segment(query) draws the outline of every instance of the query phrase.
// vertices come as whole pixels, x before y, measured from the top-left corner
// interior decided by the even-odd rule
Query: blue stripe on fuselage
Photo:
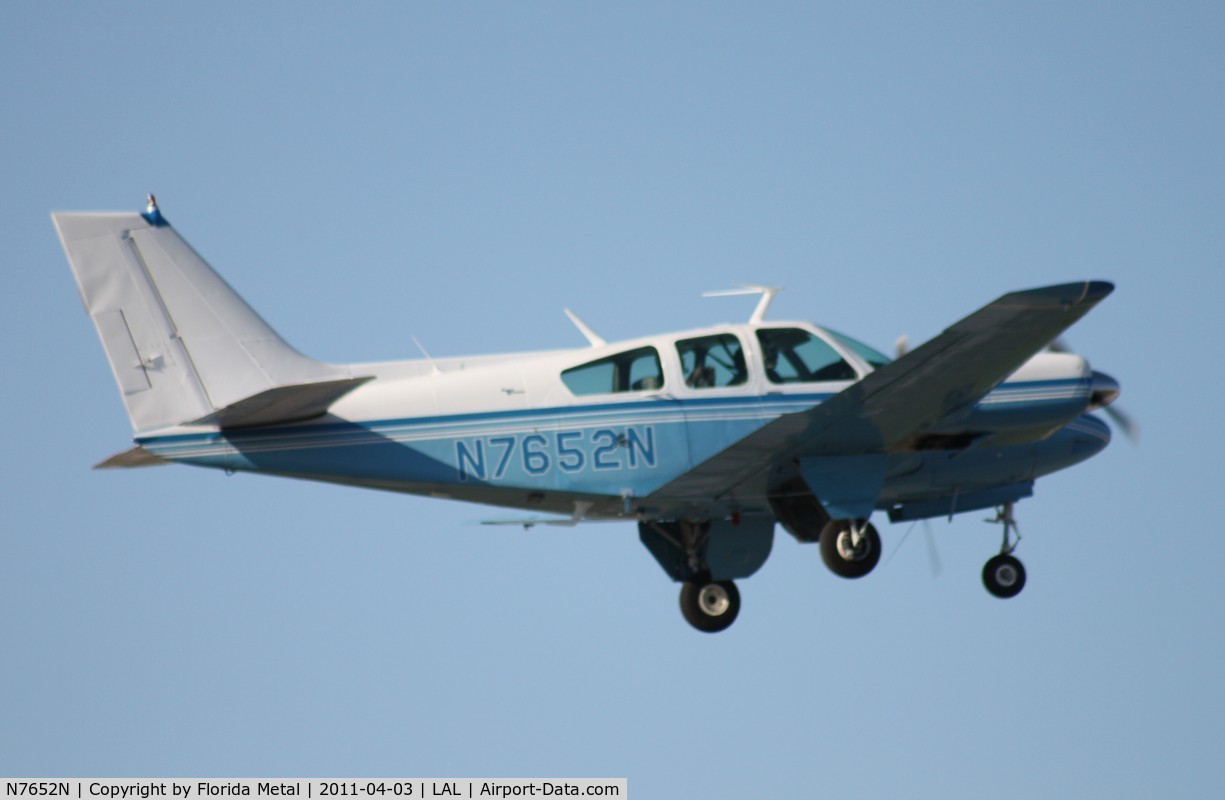
[[[618,494],[628,488],[641,497],[784,414],[803,411],[831,397],[830,392],[684,399],[657,398],[636,401],[351,422],[316,422],[277,427],[138,437],[140,445],[164,458],[207,466],[295,474],[319,474],[444,482],[477,482],[531,488]],[[1039,408],[1053,401],[1062,402],[1079,392],[1083,381],[1065,380],[1001,385],[981,402],[1008,402],[1010,409]]]

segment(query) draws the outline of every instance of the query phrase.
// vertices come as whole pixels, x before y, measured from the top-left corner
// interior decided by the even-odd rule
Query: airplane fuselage
[[[662,487],[776,418],[812,408],[871,372],[874,367],[836,336],[803,322],[774,322],[758,325],[729,325],[574,350],[349,366],[350,371],[375,378],[338,401],[325,417],[284,425],[223,430],[188,426],[139,433],[135,439],[149,451],[168,460],[227,470],[261,472],[571,515],[580,502],[585,518],[674,516],[681,499],[655,496]],[[1034,479],[1086,459],[1109,443],[1109,427],[1085,413],[1091,396],[1091,374],[1082,358],[1042,352],[966,412],[946,420],[906,448],[889,454],[887,476],[877,507],[886,510],[1010,486],[1023,497]],[[849,370],[837,379],[771,381],[764,358],[759,331],[803,331],[832,349]],[[643,388],[578,394],[561,377],[570,370],[638,351],[655,351],[660,371]],[[740,347],[744,375],[729,387],[694,385],[676,343],[732,336]],[[725,512],[763,513],[780,476],[764,476],[759,486],[717,500]]]

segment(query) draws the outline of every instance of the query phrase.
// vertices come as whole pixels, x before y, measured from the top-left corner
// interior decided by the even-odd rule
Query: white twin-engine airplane
[[[1012,553],[1018,540],[1012,504],[1032,494],[1035,479],[1083,461],[1104,449],[1111,437],[1109,426],[1086,412],[1105,407],[1119,395],[1119,383],[1070,353],[1044,349],[1113,290],[1110,283],[1090,280],[1005,294],[895,361],[843,334],[802,322],[766,321],[769,287],[749,321],[608,344],[570,313],[591,346],[582,349],[335,366],[308,359],[283,341],[168,224],[151,197],[144,213],[53,213],[85,306],[97,329],[132,423],[136,446],[97,466],[130,467],[172,462],[317,480],[530,510],[538,516],[501,522],[568,525],[596,520],[634,520],[643,544],[671,578],[681,583],[680,603],[685,619],[700,631],[721,631],[735,620],[741,603],[734,579],[752,576],[771,552],[776,522],[801,542],[819,542],[822,559],[837,576],[859,579],[881,558],[881,539],[869,519],[879,509],[894,523],[997,507],[1003,547],[984,567],[983,582],[996,597],[1013,597],[1024,587],[1025,570]]]

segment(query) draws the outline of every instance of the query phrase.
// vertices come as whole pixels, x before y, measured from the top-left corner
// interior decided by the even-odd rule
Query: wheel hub
[[[870,546],[867,537],[861,533],[857,534],[849,530],[842,530],[838,535],[836,542],[838,554],[844,561],[859,561],[865,557]]]
[[[727,612],[731,604],[731,600],[725,588],[715,583],[710,583],[702,588],[698,596],[698,604],[704,614],[713,617],[718,617]]]
[[[994,577],[997,583],[1002,587],[1009,588],[1015,585],[1018,579],[1018,574],[1016,569],[1010,564],[1001,564],[996,568]]]

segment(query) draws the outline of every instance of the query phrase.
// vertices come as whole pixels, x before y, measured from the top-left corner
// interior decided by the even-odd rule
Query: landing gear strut
[[[730,579],[715,580],[712,575],[712,568],[727,576],[727,564],[709,563],[712,529],[721,523],[708,521],[677,520],[673,522],[652,522],[640,523],[640,534],[644,542],[674,579],[682,581],[679,600],[682,613],[687,622],[699,631],[711,633],[723,631],[737,619],[741,604],[740,595],[736,586]],[[773,522],[771,518],[767,532],[772,534]],[[759,556],[762,561],[768,551],[768,546]]]
[[[1000,598],[1010,598],[1020,593],[1026,583],[1026,574],[1023,564],[1012,554],[1021,538],[1013,512],[1013,503],[1009,502],[1004,504],[997,512],[997,517],[989,522],[1003,525],[1004,529],[1001,552],[987,561],[982,574],[984,585],[991,594]]]

